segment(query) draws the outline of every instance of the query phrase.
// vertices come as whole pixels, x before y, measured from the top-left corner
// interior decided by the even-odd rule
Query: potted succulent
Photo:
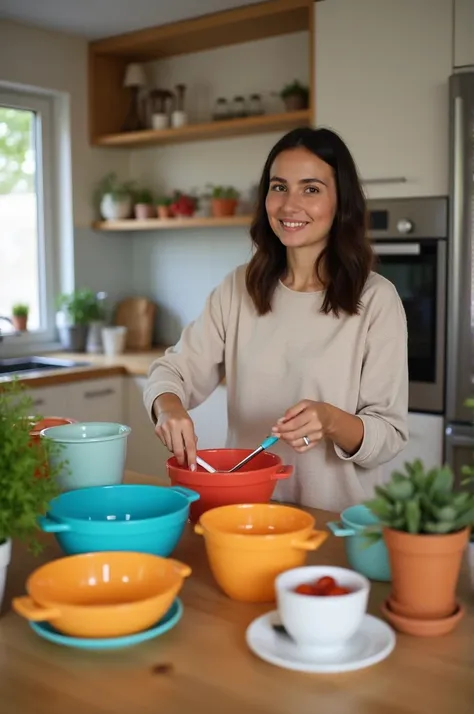
[[[371,537],[377,539],[383,536],[388,550],[392,574],[392,590],[390,600],[396,607],[397,614],[417,620],[439,620],[450,617],[456,609],[456,590],[463,554],[469,539],[471,527],[474,523],[474,490],[454,491],[454,477],[450,468],[446,466],[426,470],[420,460],[405,464],[405,473],[394,471],[389,484],[375,487],[376,497],[365,504],[379,520],[381,525],[369,527]]]
[[[157,199],[157,208],[158,218],[165,219],[170,217],[171,215],[170,211],[170,207],[173,201],[170,197],[162,196]]]
[[[151,191],[147,189],[140,189],[134,193],[134,210],[135,218],[139,220],[144,220],[154,218],[156,214],[153,195]]]
[[[174,217],[190,217],[194,215],[197,207],[197,199],[193,196],[183,193],[179,191],[175,191],[173,195],[171,204],[170,205],[170,214]]]
[[[295,111],[307,109],[309,105],[309,89],[296,80],[294,82],[286,85],[280,93],[280,97],[283,99],[287,111]]]
[[[27,331],[27,326],[29,311],[28,305],[18,303],[12,306],[12,320],[15,330],[20,331]]]
[[[101,216],[104,220],[115,220],[126,219],[130,217],[132,208],[133,190],[133,182],[123,182],[119,180],[115,172],[109,172],[99,183],[96,189],[95,196],[96,205],[98,205]]]
[[[59,494],[57,477],[66,464],[60,461],[60,446],[45,440],[32,440],[30,436],[31,424],[40,417],[32,417],[32,401],[24,392],[24,387],[17,379],[1,384],[0,391],[0,581],[0,609],[2,603],[7,569],[11,559],[11,550],[12,538],[24,541],[33,552],[40,552],[41,544],[36,537],[39,530],[37,522],[38,517],[46,513],[50,500]],[[53,454],[58,457],[56,468],[47,466],[48,462]]]
[[[236,211],[240,194],[234,187],[228,186],[210,186],[211,190],[211,210],[212,216],[217,218],[220,217],[233,216]]]
[[[60,312],[57,317],[57,325],[62,346],[64,350],[74,352],[85,352],[87,337],[89,324],[96,320],[100,320],[102,316],[99,307],[99,303],[97,295],[91,290],[87,289],[81,289],[68,294],[63,294],[58,297],[57,301],[57,305]]]

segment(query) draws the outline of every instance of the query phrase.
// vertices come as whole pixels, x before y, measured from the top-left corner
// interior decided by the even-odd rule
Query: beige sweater
[[[320,313],[324,292],[300,293],[279,284],[274,295],[272,313],[258,317],[245,287],[245,266],[239,266],[211,293],[199,318],[185,328],[178,344],[151,365],[144,395],[145,405],[150,415],[155,397],[167,391],[178,395],[186,409],[196,407],[210,395],[225,375],[228,395],[228,447],[255,448],[289,407],[303,399],[327,402],[362,418],[365,436],[358,452],[350,457],[331,442],[324,440],[308,452],[300,455],[281,441],[270,450],[281,456],[284,463],[294,465],[294,476],[279,482],[273,497],[298,504],[338,511],[373,496],[373,486],[381,481],[381,465],[394,457],[407,443],[408,380],[406,319],[402,303],[393,285],[380,275],[371,272],[362,296],[362,309],[359,315],[337,317]]]

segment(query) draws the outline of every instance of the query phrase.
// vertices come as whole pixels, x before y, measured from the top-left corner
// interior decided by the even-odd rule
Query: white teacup
[[[369,580],[360,574],[349,569],[322,565],[320,566],[307,566],[289,570],[277,576],[275,583],[277,607],[281,621],[288,633],[299,646],[305,649],[315,649],[336,650],[342,648],[359,628],[366,612],[370,586]],[[295,592],[296,587],[303,584],[311,584],[324,576],[330,576],[336,580],[337,585],[352,590],[349,594],[330,596],[303,595]]]

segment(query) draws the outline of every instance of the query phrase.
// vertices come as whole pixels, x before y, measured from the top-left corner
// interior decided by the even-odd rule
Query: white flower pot
[[[132,202],[130,197],[123,198],[119,200],[115,199],[111,194],[106,194],[101,198],[100,209],[101,216],[105,220],[120,220],[130,218],[132,207]]]
[[[7,571],[11,558],[11,540],[7,539],[4,543],[0,544],[0,611],[1,611],[3,600],[5,588]]]
[[[102,328],[102,339],[104,354],[108,356],[114,356],[123,353],[125,349],[126,343],[127,328],[124,326],[111,326]]]

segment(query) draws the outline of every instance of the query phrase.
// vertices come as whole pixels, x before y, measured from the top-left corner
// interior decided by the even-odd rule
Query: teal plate
[[[129,647],[152,639],[165,633],[175,626],[181,618],[183,611],[183,607],[180,599],[176,598],[168,611],[156,625],[144,631],[124,636],[112,638],[84,638],[74,637],[63,634],[58,631],[50,624],[46,622],[29,622],[30,626],[36,634],[45,639],[59,645],[88,650],[108,650]]]

